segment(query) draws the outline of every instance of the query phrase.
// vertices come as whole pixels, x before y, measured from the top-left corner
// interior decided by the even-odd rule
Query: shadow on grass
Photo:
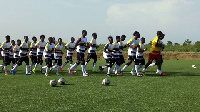
[[[182,72],[164,72],[166,75],[162,77],[171,77],[186,76],[200,76],[200,73],[196,73]],[[155,73],[155,74],[150,73],[146,73],[145,76],[157,77],[161,77],[160,75]]]
[[[71,86],[70,85],[72,86],[76,84],[63,84],[67,86],[67,85]]]

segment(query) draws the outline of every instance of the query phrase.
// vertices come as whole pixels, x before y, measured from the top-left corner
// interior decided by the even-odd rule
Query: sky
[[[42,34],[46,35],[46,37],[51,37],[62,38],[65,43],[70,41],[70,37],[75,37],[76,41],[81,35],[81,30],[88,30],[88,42],[92,37],[92,33],[96,32],[98,35],[97,43],[104,44],[108,42],[107,37],[111,34],[115,39],[115,36],[124,34],[127,36],[126,41],[133,37],[133,31],[139,31],[142,37],[146,37],[146,43],[149,43],[156,35],[156,31],[162,31],[165,35],[164,44],[168,41],[172,41],[174,43],[178,43],[182,44],[187,38],[193,42],[200,41],[200,18],[200,0],[0,0],[0,42],[5,41],[5,35],[10,35],[12,39],[16,40],[19,39],[23,39],[23,35],[28,35],[30,38],[34,36],[38,37]]]

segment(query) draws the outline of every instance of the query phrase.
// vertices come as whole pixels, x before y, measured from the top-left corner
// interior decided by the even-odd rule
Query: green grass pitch
[[[147,72],[145,77],[141,77],[131,76],[130,71],[133,65],[132,65],[125,71],[124,76],[118,76],[108,77],[111,82],[110,86],[103,86],[101,83],[106,76],[107,69],[100,73],[92,73],[90,69],[92,66],[92,60],[87,67],[87,70],[91,76],[87,77],[83,77],[81,73],[81,69],[79,65],[76,74],[70,75],[67,72],[67,67],[65,67],[65,71],[58,76],[55,75],[56,69],[50,73],[50,77],[46,77],[45,75],[38,72],[29,76],[25,76],[25,66],[18,67],[18,72],[15,76],[10,73],[7,77],[1,72],[0,81],[0,111],[24,111],[28,112],[39,111],[82,111],[86,112],[97,111],[144,111],[153,111],[151,112],[160,111],[200,111],[200,68],[195,69],[191,67],[193,64],[200,67],[199,61],[191,61],[171,60],[169,61],[165,60],[163,66],[163,72],[167,74],[167,76],[162,77],[155,74],[156,67],[149,68],[148,71],[153,70],[155,72]],[[59,85],[56,87],[50,87],[49,82],[52,78],[57,80],[61,77],[65,77],[68,85]],[[104,65],[106,61],[99,61],[97,65]]]

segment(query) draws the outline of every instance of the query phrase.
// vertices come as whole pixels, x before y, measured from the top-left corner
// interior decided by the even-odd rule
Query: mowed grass
[[[39,67],[38,72],[29,76],[25,76],[25,65],[18,67],[18,72],[15,76],[10,73],[7,77],[1,72],[0,81],[0,111],[27,111],[31,112],[36,111],[82,111],[86,112],[95,111],[165,111],[200,111],[200,68],[194,69],[191,67],[193,64],[200,67],[200,61],[191,61],[171,60],[169,61],[165,60],[163,66],[163,72],[167,74],[167,76],[162,77],[155,74],[156,67],[151,67],[147,71],[154,70],[154,72],[147,72],[145,77],[139,77],[133,76],[129,73],[133,65],[132,65],[125,71],[124,76],[117,76],[109,77],[111,82],[110,86],[103,86],[101,83],[106,76],[107,69],[100,73],[92,73],[91,71],[92,65],[91,61],[87,67],[87,70],[91,76],[87,77],[83,77],[81,73],[81,69],[79,65],[77,68],[77,73],[72,75],[67,73],[67,67],[65,67],[65,71],[59,76],[55,76],[56,68],[51,72],[51,76],[47,77],[43,74],[39,73]],[[66,78],[67,84],[65,85],[58,85],[55,87],[50,87],[49,82],[52,78],[57,80],[62,77]],[[106,61],[98,61],[98,65],[104,65]]]

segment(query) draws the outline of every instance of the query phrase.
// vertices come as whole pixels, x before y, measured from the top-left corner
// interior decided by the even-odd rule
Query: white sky
[[[124,34],[127,36],[127,40],[133,37],[132,34],[135,31],[139,31],[142,37],[145,37],[147,44],[151,40],[156,36],[156,31],[160,30],[167,35],[165,36],[164,42],[170,41],[179,43],[183,43],[188,37],[193,42],[200,41],[200,30],[199,32],[200,26],[200,0],[131,0],[0,0],[0,42],[5,40],[5,35],[10,35],[12,40],[23,39],[24,34],[30,37],[35,36],[39,38],[40,34],[44,34],[47,36],[45,37],[54,36],[57,38],[63,38],[63,41],[66,42],[70,41],[70,37],[74,36],[77,39],[81,35],[81,31],[84,29],[88,31],[88,42],[91,38],[91,34],[95,31],[98,35],[98,43],[107,43],[107,37],[110,35],[114,36]]]

